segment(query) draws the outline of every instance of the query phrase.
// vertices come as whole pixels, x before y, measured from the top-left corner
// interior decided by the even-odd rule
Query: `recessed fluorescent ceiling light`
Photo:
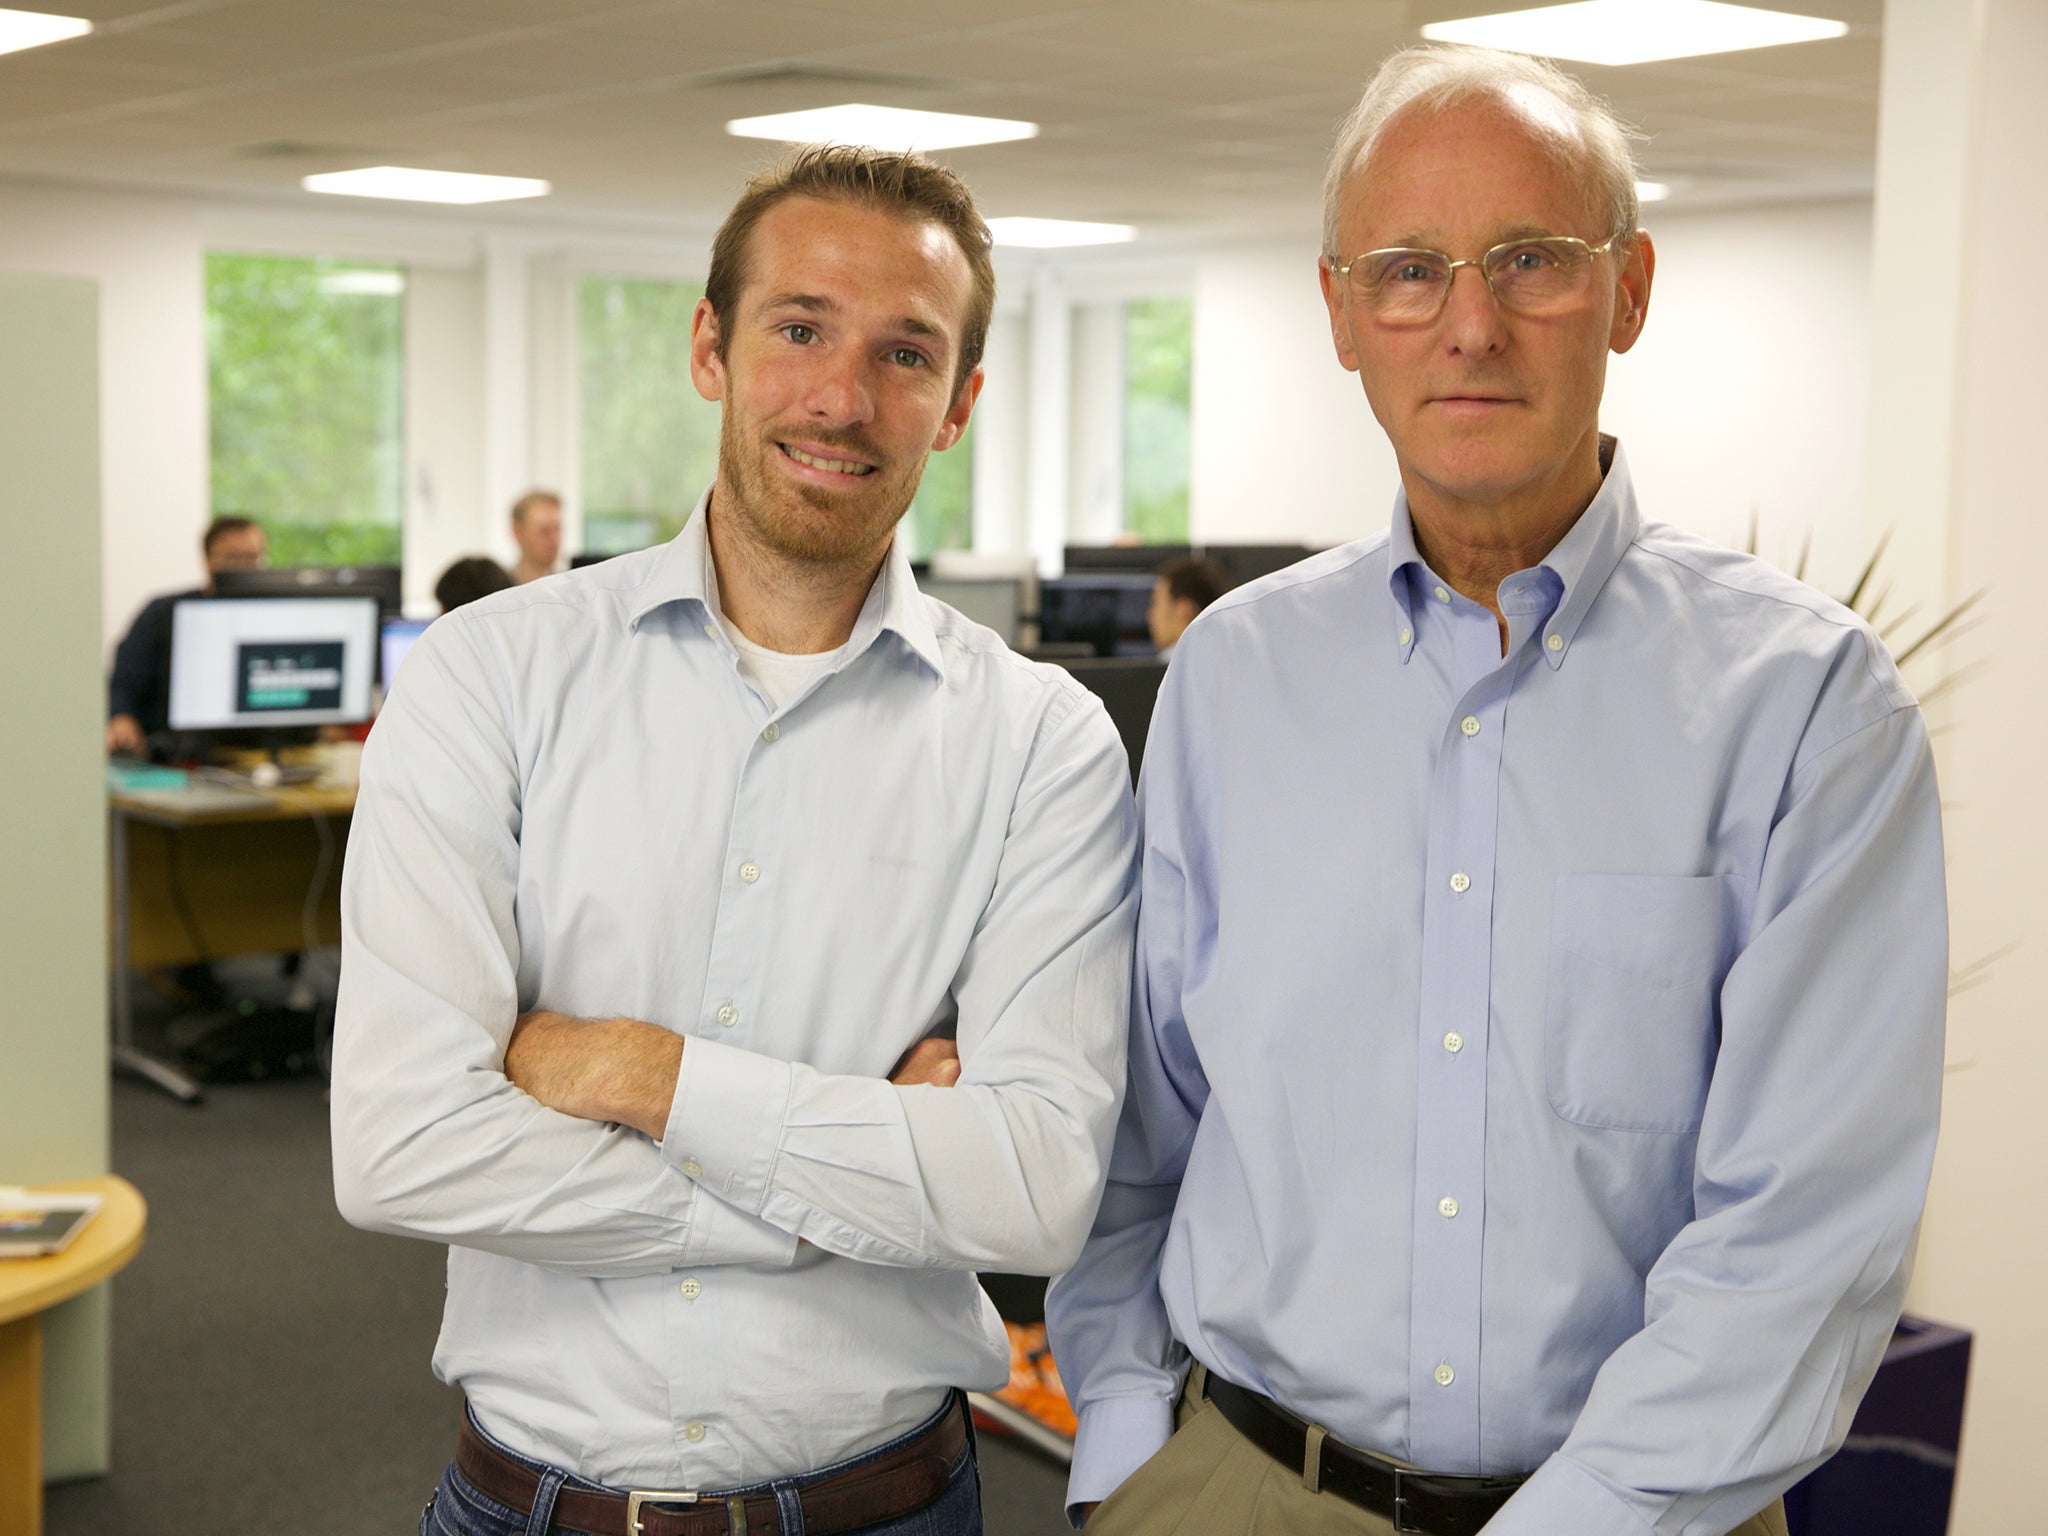
[[[0,9],[0,54],[23,50],[88,34],[93,30],[93,23],[86,19],[9,9]]]
[[[1033,122],[901,109],[865,104],[851,103],[796,112],[731,120],[726,125],[727,132],[739,136],[795,142],[857,145],[888,151],[924,151],[1033,138],[1040,130]]]
[[[1839,37],[1848,31],[1847,23],[1706,0],[1582,0],[1575,2],[1424,25],[1423,34],[1429,40],[1471,44],[1523,53],[1616,66]]]
[[[1635,190],[1640,202],[1654,202],[1666,200],[1671,196],[1672,188],[1668,183],[1644,180],[1635,182]]]
[[[1000,217],[986,220],[996,245],[1037,248],[1056,248],[1129,242],[1136,238],[1138,230],[1129,225],[1028,217]]]
[[[450,172],[390,166],[380,166],[347,171],[309,175],[302,179],[302,188],[314,192],[398,200],[458,204],[474,204],[543,196],[552,190],[547,180]]]
[[[402,272],[383,269],[348,269],[322,274],[317,283],[322,293],[332,296],[394,297],[404,294],[405,279]]]

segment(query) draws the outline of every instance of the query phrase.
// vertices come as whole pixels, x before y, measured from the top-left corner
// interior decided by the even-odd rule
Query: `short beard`
[[[928,456],[922,456],[891,485],[883,484],[861,498],[836,497],[818,487],[770,481],[762,459],[781,450],[772,432],[759,437],[757,456],[739,436],[730,412],[721,421],[718,482],[728,493],[720,509],[745,529],[750,541],[782,559],[809,566],[835,568],[873,564],[885,549],[916,494]],[[840,446],[871,460],[883,458],[856,434],[813,431],[805,435],[825,446]],[[888,472],[880,463],[870,474],[879,481]]]

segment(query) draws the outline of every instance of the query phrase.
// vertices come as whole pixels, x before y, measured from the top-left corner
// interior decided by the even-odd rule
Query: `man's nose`
[[[837,423],[865,422],[873,417],[873,383],[869,359],[854,349],[836,349],[821,358],[809,395],[808,405],[813,416]]]
[[[1447,345],[1461,353],[1487,355],[1500,351],[1505,344],[1505,323],[1502,309],[1482,270],[1475,264],[1462,264],[1453,270],[1443,318]]]

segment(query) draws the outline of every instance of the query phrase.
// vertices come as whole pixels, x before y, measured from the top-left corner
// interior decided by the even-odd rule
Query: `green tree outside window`
[[[403,448],[403,270],[397,266],[216,252],[206,260],[212,513],[252,517],[265,528],[275,565],[398,564],[402,546]]]
[[[1125,527],[1148,543],[1183,543],[1188,540],[1191,436],[1192,301],[1186,298],[1168,298],[1131,303],[1126,306],[1125,348],[1124,485]]]

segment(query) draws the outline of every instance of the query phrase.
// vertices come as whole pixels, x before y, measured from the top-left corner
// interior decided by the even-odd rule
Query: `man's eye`
[[[922,354],[910,348],[897,348],[892,351],[891,358],[897,365],[908,368],[924,367],[926,360]]]
[[[798,322],[792,322],[780,328],[786,338],[800,345],[807,345],[816,339],[816,332],[808,325]]]
[[[1530,246],[1517,249],[1509,254],[1508,265],[1512,271],[1529,272],[1542,270],[1553,265],[1552,255],[1542,247]]]

